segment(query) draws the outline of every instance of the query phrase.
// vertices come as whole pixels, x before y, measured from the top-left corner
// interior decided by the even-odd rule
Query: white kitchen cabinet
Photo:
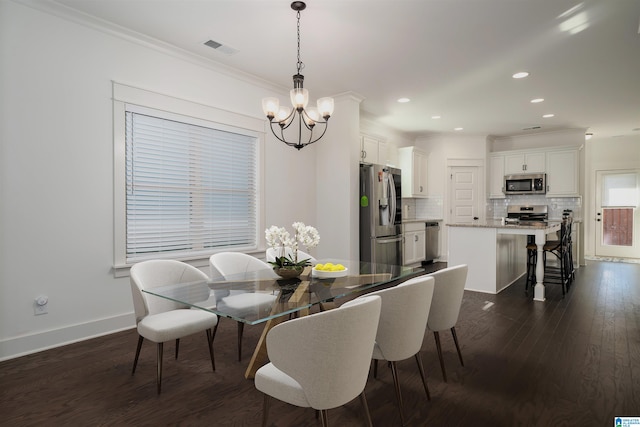
[[[402,197],[407,198],[427,198],[427,182],[428,160],[428,154],[414,147],[403,147],[398,150],[398,158],[399,166],[402,171]]]
[[[530,173],[546,173],[546,164],[545,166],[546,159],[544,151],[532,151],[530,152],[521,152],[506,154],[504,160],[504,175]]]
[[[389,164],[390,158],[389,146],[386,142],[369,136],[361,135],[361,146],[360,161],[364,163],[379,164],[385,165]]]
[[[571,149],[547,151],[546,156],[546,171],[547,197],[577,197],[580,195],[579,190],[579,153],[577,148],[571,148]]]
[[[505,158],[504,154],[492,154],[489,158],[489,198],[492,199],[505,198],[505,195],[503,191],[504,183],[504,162]]]
[[[404,243],[403,248],[403,265],[410,265],[418,263],[426,259],[426,237],[425,222],[417,222],[415,223],[409,223],[403,224],[403,239]]]
[[[366,136],[361,136],[361,146],[360,161],[368,163],[379,164],[379,140]]]

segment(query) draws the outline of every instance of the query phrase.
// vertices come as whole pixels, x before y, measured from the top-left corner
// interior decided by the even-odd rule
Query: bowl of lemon
[[[334,264],[329,262],[322,264],[317,264],[313,267],[312,272],[313,277],[322,278],[335,278],[347,276],[348,270],[344,265],[340,264]]]

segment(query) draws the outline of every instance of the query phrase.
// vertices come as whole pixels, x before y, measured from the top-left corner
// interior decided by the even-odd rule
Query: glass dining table
[[[293,317],[308,315],[312,309],[325,310],[333,308],[338,300],[352,298],[364,293],[392,286],[425,272],[402,266],[330,259],[318,261],[324,263],[343,264],[347,269],[342,273],[328,273],[337,277],[322,277],[310,267],[306,267],[298,279],[281,279],[271,270],[254,271],[230,276],[214,278],[210,280],[169,285],[143,290],[147,294],[172,300],[194,308],[209,311],[218,315],[251,325],[265,323],[264,328],[245,374],[245,378],[252,379],[257,369],[267,361],[266,344],[266,336],[269,330],[279,323]]]

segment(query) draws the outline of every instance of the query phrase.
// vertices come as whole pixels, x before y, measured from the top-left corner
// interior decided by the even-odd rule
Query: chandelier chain
[[[300,55],[300,20],[301,14],[299,9],[297,12],[297,72],[299,75],[301,71],[304,67],[303,63],[301,62]]]

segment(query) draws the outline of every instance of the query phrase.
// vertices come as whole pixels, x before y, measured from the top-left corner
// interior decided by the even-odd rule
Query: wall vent
[[[203,43],[205,45],[214,49],[220,52],[228,55],[232,55],[238,52],[238,50],[228,46],[222,44],[213,40],[209,40]]]

